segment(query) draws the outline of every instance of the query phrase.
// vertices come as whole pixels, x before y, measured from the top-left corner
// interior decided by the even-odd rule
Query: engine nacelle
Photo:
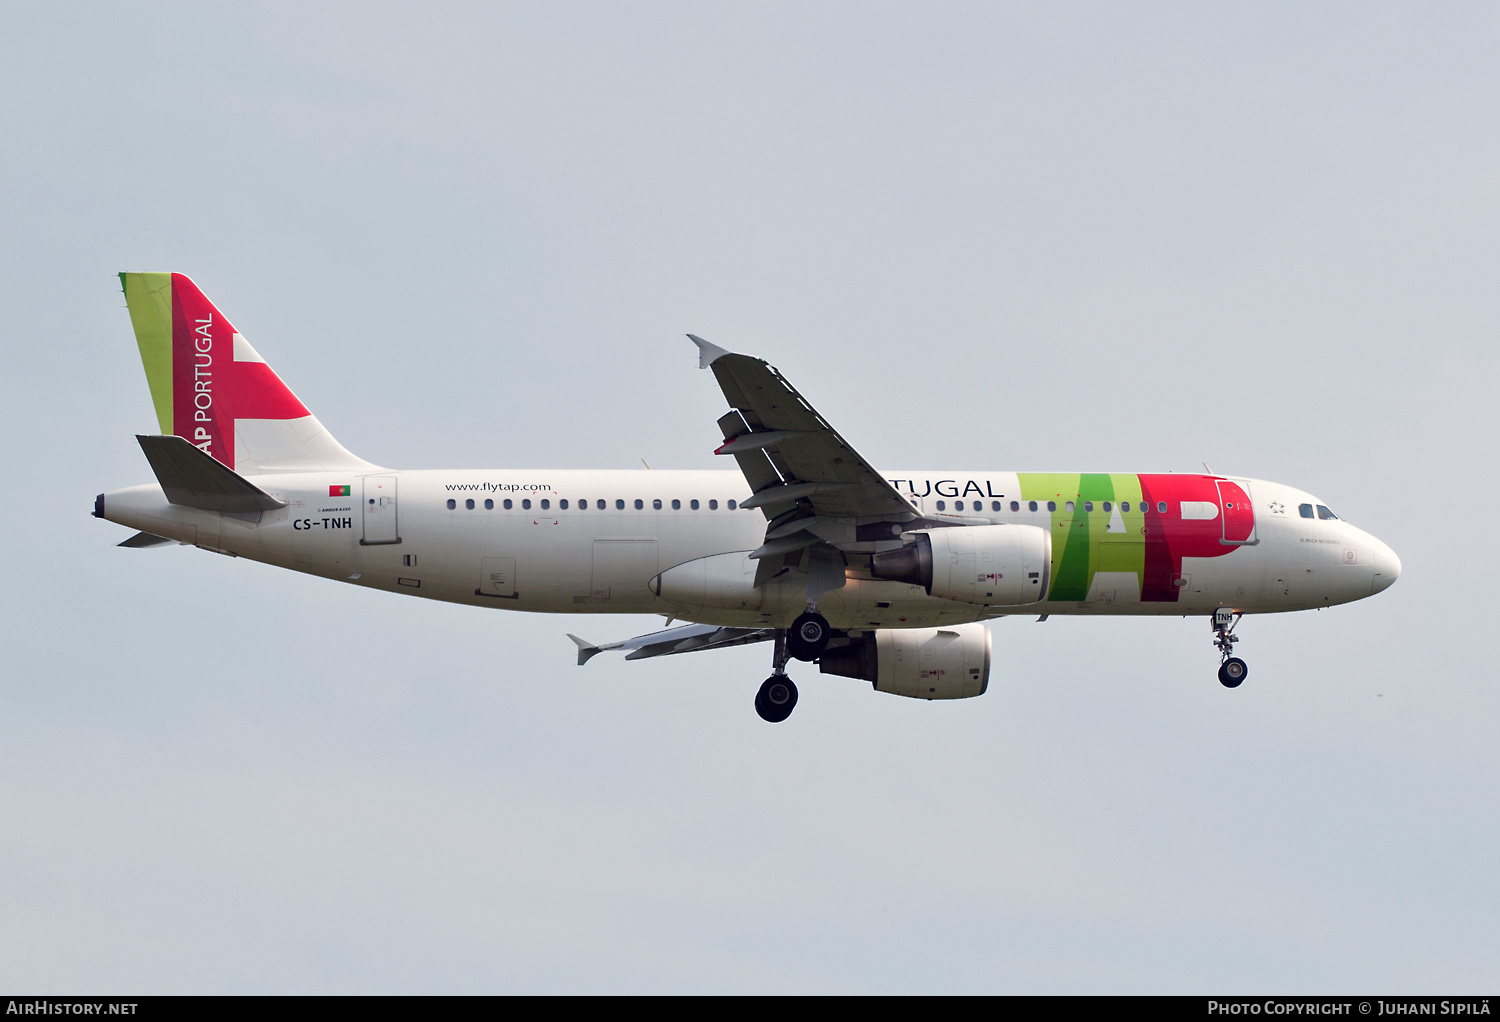
[[[914,540],[901,549],[873,555],[871,572],[877,577],[921,586],[934,597],[987,606],[1011,606],[1031,604],[1045,599],[1048,588],[1052,550],[1050,532],[1034,526],[998,524],[985,526],[939,528],[912,533]]]
[[[746,550],[713,555],[685,562],[668,569],[650,580],[648,586],[653,593],[670,603],[685,608],[707,608],[737,610],[757,610],[761,606],[763,591],[754,587],[757,562],[750,559]]]
[[[820,659],[820,672],[869,680],[877,691],[927,700],[967,698],[983,694],[988,686],[991,655],[991,636],[988,628],[978,622],[947,627],[911,629],[881,629],[853,640],[848,645],[827,649]]]

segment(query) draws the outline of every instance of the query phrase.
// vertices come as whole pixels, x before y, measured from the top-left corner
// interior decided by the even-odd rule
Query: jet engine
[[[998,524],[985,526],[939,528],[908,533],[913,539],[900,549],[875,554],[872,558],[872,574],[880,578],[922,586],[933,597],[986,606],[1015,606],[1039,602],[1046,597],[1050,573],[1051,539],[1049,531],[1028,525]]]
[[[911,629],[880,629],[851,640],[847,645],[828,648],[820,658],[820,672],[871,681],[877,691],[927,700],[967,698],[983,694],[987,690],[991,656],[991,636],[987,627],[979,622],[947,627]]]
[[[692,609],[758,610],[762,604],[763,591],[755,588],[754,579],[757,565],[744,550],[698,558],[675,566],[654,577],[647,583],[651,592],[672,604]]]

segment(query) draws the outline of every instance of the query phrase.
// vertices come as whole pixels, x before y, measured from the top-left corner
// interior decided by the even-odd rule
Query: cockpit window
[[[1317,515],[1320,520],[1337,520],[1337,517],[1328,507],[1321,505],[1317,505]]]
[[[1299,512],[1302,517],[1308,519],[1314,518],[1314,514],[1313,505],[1305,503],[1299,505]]]

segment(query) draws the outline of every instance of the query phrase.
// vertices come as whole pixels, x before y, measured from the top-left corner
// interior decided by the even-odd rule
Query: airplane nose
[[[1401,561],[1391,548],[1382,542],[1375,540],[1374,568],[1371,594],[1378,593],[1386,589],[1396,581],[1401,572]]]

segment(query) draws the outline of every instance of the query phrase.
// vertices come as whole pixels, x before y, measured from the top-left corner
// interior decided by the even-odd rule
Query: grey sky
[[[10,583],[1,595],[0,982],[36,991],[1491,991],[1500,975],[1495,673],[1489,659],[1496,370],[1500,15],[1492,5],[547,4],[456,6],[31,5],[7,11],[0,37],[0,330]],[[722,399],[683,333],[771,359],[870,460],[882,466],[1137,471],[1213,469],[1302,485],[1400,553],[1405,573],[1394,589],[1362,604],[1243,623],[1246,686],[1223,691],[1200,619],[1001,621],[989,694],[953,704],[914,703],[802,668],[798,713],[772,728],[750,709],[769,657],[760,648],[577,669],[565,631],[621,639],[660,619],[525,617],[405,600],[188,549],[116,550],[126,531],[87,517],[95,492],[150,479],[131,434],[156,430],[116,271],[188,272],[350,450],[389,467],[710,468]]]

